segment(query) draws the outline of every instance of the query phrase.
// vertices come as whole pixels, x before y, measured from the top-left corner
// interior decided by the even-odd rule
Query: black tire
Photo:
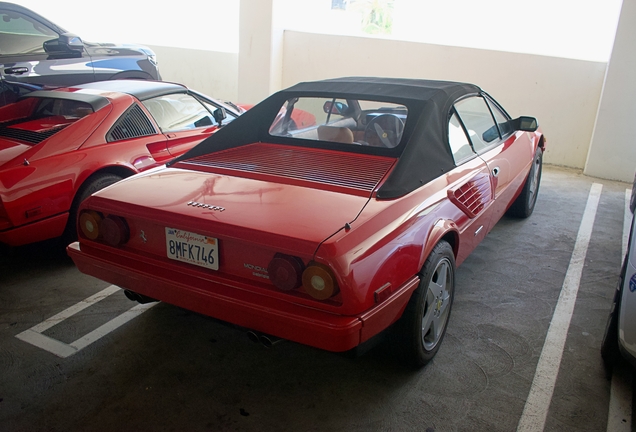
[[[74,199],[69,214],[69,218],[62,238],[65,245],[77,240],[77,215],[80,204],[91,195],[96,192],[121,180],[124,178],[116,174],[106,173],[96,173],[89,177],[80,188]]]
[[[417,367],[421,367],[431,361],[438,351],[444,337],[450,316],[454,295],[454,285],[455,259],[452,248],[448,242],[440,241],[432,250],[422,269],[420,284],[413,294],[397,327],[402,350],[408,362]]]
[[[542,169],[542,161],[543,151],[539,148],[537,148],[534,156],[532,165],[524,184],[522,191],[510,207],[506,213],[510,216],[520,218],[527,218],[533,213],[539,191]]]

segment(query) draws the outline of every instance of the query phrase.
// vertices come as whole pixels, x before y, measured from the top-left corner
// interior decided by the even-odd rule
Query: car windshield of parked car
[[[44,53],[43,44],[45,41],[57,38],[58,36],[54,31],[34,20],[24,15],[17,12],[0,9],[0,38],[2,42],[0,45],[0,55],[31,54],[35,54]]]
[[[269,133],[273,136],[288,137],[309,140],[333,142],[345,144],[387,148],[394,148],[400,143],[408,113],[407,108],[403,105],[393,103],[365,100],[312,97],[295,97],[287,100],[281,109],[270,128]]]
[[[208,103],[204,104],[192,96],[187,94],[171,94],[143,101],[143,103],[155,120],[163,133],[180,131],[203,127],[208,127],[218,125],[217,121],[214,118],[212,112],[217,108]],[[235,118],[229,114],[223,124]]]

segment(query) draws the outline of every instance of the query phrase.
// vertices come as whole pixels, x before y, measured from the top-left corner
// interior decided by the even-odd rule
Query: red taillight
[[[116,216],[110,215],[103,219],[100,225],[100,229],[104,242],[114,247],[119,246],[125,243],[129,240],[129,229],[126,222],[123,218]]]
[[[309,295],[318,300],[325,300],[335,295],[339,292],[338,284],[329,267],[319,263],[311,262],[302,274],[302,283],[305,290]]]
[[[123,218],[117,216],[111,215],[104,217],[101,213],[91,210],[83,210],[80,214],[78,222],[81,233],[87,238],[91,240],[100,240],[114,247],[124,244],[128,241],[130,236],[128,226],[126,222]]]
[[[297,257],[277,253],[269,264],[267,269],[270,280],[277,288],[283,291],[289,291],[300,286],[302,282],[302,276],[304,265],[301,259]]]
[[[91,240],[96,240],[100,235],[100,224],[103,218],[101,214],[95,211],[90,210],[88,211],[84,211],[80,214],[79,221],[79,226],[80,230],[85,237]]]

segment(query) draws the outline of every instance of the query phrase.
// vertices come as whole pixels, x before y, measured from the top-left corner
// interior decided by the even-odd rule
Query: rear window
[[[394,148],[400,143],[408,113],[407,107],[403,105],[385,102],[365,100],[311,97],[290,98],[284,104],[269,130],[270,135],[275,136],[352,145],[366,146],[382,148]]]
[[[43,98],[38,104],[36,110],[35,108],[34,117],[36,118],[52,116],[62,116],[68,119],[79,119],[94,112],[90,104],[81,101],[53,98]]]

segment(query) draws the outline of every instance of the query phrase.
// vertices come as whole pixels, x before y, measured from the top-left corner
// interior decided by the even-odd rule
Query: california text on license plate
[[[214,270],[218,270],[218,239],[186,231],[165,227],[166,237],[166,241],[167,257],[176,260],[200,266]]]

